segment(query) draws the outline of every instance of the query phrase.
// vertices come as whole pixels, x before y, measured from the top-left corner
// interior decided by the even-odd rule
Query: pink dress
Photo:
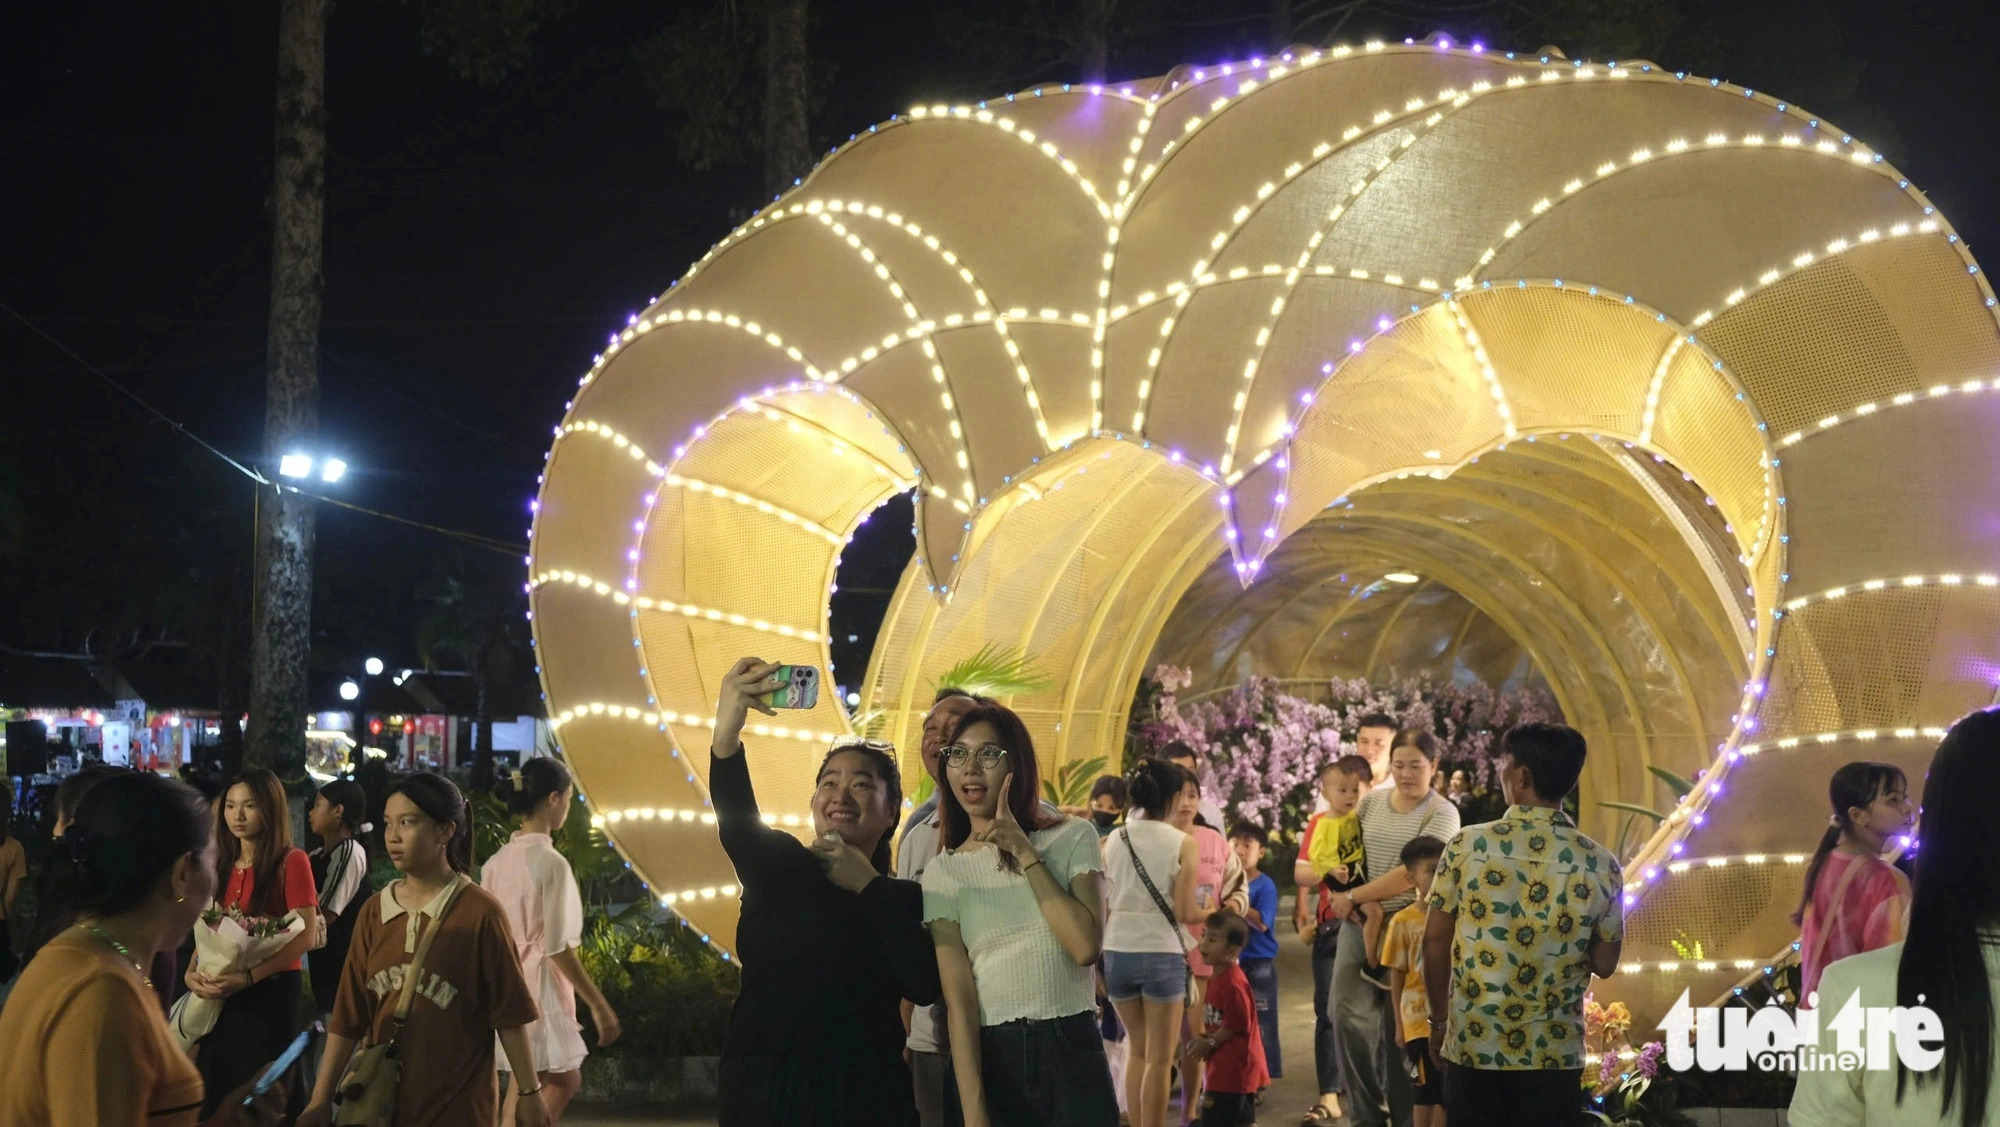
[[[580,1069],[587,1052],[576,1016],[575,987],[556,969],[551,957],[581,945],[583,914],[579,891],[567,860],[554,847],[549,834],[518,832],[483,865],[480,884],[501,903],[513,935],[524,978],[542,1017],[525,1029],[538,1072],[566,1073]],[[504,1052],[496,1049],[496,1058],[502,1071],[510,1067]]]
[[[1824,967],[1840,959],[1884,947],[1901,939],[1911,891],[1905,874],[1879,857],[1864,856],[1837,849],[1829,853],[1818,877],[1801,935],[1802,999],[1817,989]],[[1830,902],[1850,866],[1864,866],[1848,879],[1837,906]]]
[[[1222,833],[1206,826],[1196,826],[1192,831],[1198,850],[1196,902],[1207,912],[1221,906],[1222,889],[1232,852]],[[1191,948],[1188,954],[1190,966],[1196,976],[1206,978],[1213,973],[1196,949]],[[1186,925],[1197,947],[1206,927],[1198,923]]]

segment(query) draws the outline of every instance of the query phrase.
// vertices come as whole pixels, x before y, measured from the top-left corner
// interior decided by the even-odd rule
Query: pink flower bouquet
[[[196,951],[195,971],[213,977],[244,971],[271,957],[301,932],[305,922],[295,910],[280,917],[257,917],[211,905],[194,928]],[[193,1045],[214,1029],[224,1002],[189,993],[177,999],[170,1013],[170,1022],[184,1050],[192,1051]]]

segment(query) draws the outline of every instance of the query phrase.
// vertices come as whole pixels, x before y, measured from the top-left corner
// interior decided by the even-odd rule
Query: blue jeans
[[[1239,964],[1244,973],[1253,994],[1269,1075],[1273,1080],[1282,1077],[1282,1056],[1279,1043],[1278,1022],[1278,983],[1274,959],[1240,959]]]
[[[989,1119],[993,1127],[1116,1127],[1119,1114],[1095,1013],[1088,1011],[1056,1019],[1016,1021],[982,1027],[980,1038],[981,1072]],[[945,1089],[947,1122],[955,1125],[964,1123],[956,1082],[948,1082]],[[946,1078],[955,1076],[947,1060]]]

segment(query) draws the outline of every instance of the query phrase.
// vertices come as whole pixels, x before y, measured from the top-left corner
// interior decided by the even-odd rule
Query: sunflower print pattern
[[[1583,1000],[1590,978],[1587,954],[1592,939],[1613,943],[1622,939],[1622,871],[1614,855],[1578,831],[1566,816],[1548,808],[1512,806],[1500,821],[1464,828],[1449,843],[1437,869],[1428,902],[1431,907],[1458,915],[1452,950],[1452,989],[1444,1046],[1445,1057],[1465,1066],[1496,1070],[1575,1069],[1583,1067]]]

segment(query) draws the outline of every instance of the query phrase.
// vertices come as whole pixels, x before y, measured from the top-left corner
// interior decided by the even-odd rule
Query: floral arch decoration
[[[1780,941],[1831,765],[1862,753],[1921,767],[1933,730],[1994,696],[2000,565],[2000,356],[1991,289],[1949,224],[1886,160],[1835,126],[1766,93],[1640,63],[1606,66],[1435,41],[1305,50],[1112,86],[1048,86],[973,105],[924,105],[856,136],[634,314],[587,369],[553,441],[532,533],[530,599],[547,706],[597,819],[659,898],[727,951],[733,944],[737,889],[707,808],[705,729],[719,675],[738,654],[827,666],[827,599],[841,548],[861,519],[895,492],[917,497],[917,551],[890,606],[860,693],[909,751],[934,674],[988,641],[1027,650],[1052,676],[1047,691],[1016,700],[1050,766],[1115,750],[1141,673],[1209,632],[1254,671],[1292,620],[1282,600],[1407,570],[1462,601],[1525,651],[1595,749],[1584,802],[1649,798],[1648,763],[1707,771],[1633,865],[1629,952],[1640,994],[1721,985]],[[747,740],[766,821],[803,831],[813,766],[848,721],[829,693],[815,710],[755,725]],[[1698,921],[1710,960],[1673,959],[1668,922]]]

